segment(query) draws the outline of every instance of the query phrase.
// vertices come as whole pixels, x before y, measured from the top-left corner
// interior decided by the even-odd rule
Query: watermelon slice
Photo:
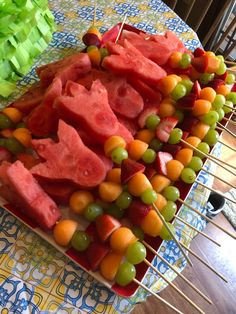
[[[107,92],[105,88],[98,79],[96,80],[89,91],[83,86],[73,82],[70,82],[70,86],[68,88],[71,96],[61,96],[56,99],[55,104],[61,116],[64,120],[69,122],[76,126],[79,125],[91,134],[96,141],[103,143],[109,137],[117,132],[119,127],[119,123],[115,115],[109,106]]]
[[[1,195],[8,201],[13,204],[20,209],[22,213],[29,217],[40,226],[43,230],[48,230],[52,229],[56,222],[60,219],[61,215],[60,210],[54,202],[43,190],[37,182],[33,177],[31,173],[26,169],[20,161],[16,161],[14,164],[4,163],[0,166],[0,179],[4,185],[1,188]]]
[[[142,53],[142,55],[151,60],[159,65],[164,65],[168,60],[170,56],[173,51],[186,52],[186,48],[177,36],[172,32],[168,31],[163,35],[151,35],[142,33],[138,34],[133,32],[125,31],[122,34],[122,40],[127,39],[138,51]]]
[[[166,72],[160,67],[156,64],[142,55],[133,45],[126,40],[124,40],[124,47],[114,43],[108,42],[106,46],[109,51],[111,55],[104,58],[102,63],[103,67],[118,75],[123,75],[134,76],[148,84],[155,85],[162,77],[166,76]]]
[[[67,80],[75,81],[87,73],[91,70],[91,63],[88,55],[84,53],[78,53],[73,55],[55,62],[50,63],[46,65],[40,67],[36,69],[36,71],[40,79],[40,83],[42,87],[48,87],[55,77],[59,78],[61,81],[63,86],[66,84]]]
[[[75,129],[64,122],[65,121],[59,120],[58,134],[59,142],[57,143],[50,140],[46,141],[44,140],[45,145],[41,144],[43,140],[34,140],[32,142],[37,151],[37,141],[39,141],[39,155],[43,157],[46,161],[37,165],[31,169],[31,173],[35,176],[50,181],[56,182],[67,181],[80,187],[87,188],[91,188],[96,186],[104,180],[106,173],[104,165],[100,158],[97,155],[84,145]]]

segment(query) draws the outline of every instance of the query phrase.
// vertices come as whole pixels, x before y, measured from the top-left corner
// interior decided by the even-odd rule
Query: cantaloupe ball
[[[161,235],[160,234],[163,224],[161,220],[155,210],[151,209],[147,215],[144,218],[141,224],[141,227],[145,234],[155,237],[159,235]]]
[[[137,239],[133,233],[129,228],[125,227],[120,227],[113,232],[110,238],[110,246],[112,250],[119,253],[124,254],[128,246],[132,243],[136,242],[137,240]]]
[[[111,281],[113,281],[117,272],[119,266],[122,260],[123,256],[124,255],[114,252],[109,252],[103,259],[100,265],[100,271],[103,277],[108,280]]]
[[[58,222],[55,226],[53,230],[53,235],[55,242],[59,245],[64,246],[68,246],[75,232],[78,227],[78,223],[76,221],[68,219],[66,219]]]

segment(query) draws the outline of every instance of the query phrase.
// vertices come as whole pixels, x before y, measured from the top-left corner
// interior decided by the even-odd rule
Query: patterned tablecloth
[[[0,314],[15,313],[23,314],[44,313],[126,313],[131,311],[137,302],[143,302],[148,294],[140,288],[134,297],[126,299],[116,295],[93,278],[18,221],[10,214],[0,207]],[[201,44],[192,30],[161,1],[157,0],[142,0],[130,2],[123,0],[109,1],[99,0],[96,12],[96,26],[103,32],[122,20],[127,12],[127,23],[131,24],[150,33],[161,33],[168,29],[173,31],[178,35],[188,48],[192,50]],[[57,30],[49,47],[36,61],[35,66],[58,59],[75,51],[81,50],[82,46],[81,37],[91,24],[94,13],[94,1],[62,0],[50,0],[49,5],[55,17],[57,25]],[[186,263],[174,241],[164,242],[159,251],[162,256],[179,270],[183,270]],[[188,203],[204,212],[204,205],[208,196],[208,192],[195,184],[188,198]],[[205,221],[200,218],[186,207],[182,207],[179,215],[199,229],[204,229]],[[165,284],[151,269],[145,278],[144,283],[155,291],[159,291],[165,287]],[[195,234],[191,230],[181,223],[176,221],[177,236],[188,245]],[[34,68],[18,85],[18,89],[13,98],[27,89],[30,84],[37,80]],[[172,281],[176,275],[163,262],[156,258],[153,262],[156,268],[168,277]],[[212,178],[205,174],[201,173],[199,179],[208,185],[212,185]],[[7,104],[3,101],[1,107]],[[212,172],[212,165],[208,164]]]

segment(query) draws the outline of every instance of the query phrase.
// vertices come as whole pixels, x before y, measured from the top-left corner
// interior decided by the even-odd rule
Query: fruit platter
[[[0,141],[1,162],[0,171],[0,194],[4,201],[2,206],[99,281],[121,296],[129,297],[135,294],[142,282],[150,265],[163,240],[176,240],[174,227],[172,223],[190,191],[197,178],[207,159],[220,163],[210,154],[232,114],[236,102],[235,77],[228,72],[223,58],[199,47],[193,52],[188,51],[175,34],[169,31],[162,35],[147,34],[125,23],[119,23],[103,34],[93,26],[82,36],[86,49],[54,62],[39,66],[36,70],[39,81],[0,113],[1,136]],[[193,211],[191,204],[186,204]]]

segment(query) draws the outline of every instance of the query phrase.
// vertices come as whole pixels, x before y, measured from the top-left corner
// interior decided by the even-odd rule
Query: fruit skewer
[[[236,174],[224,166],[219,163],[221,163],[225,164],[230,167],[234,168],[234,166],[230,165],[227,163],[226,163],[218,158],[214,156],[209,154],[205,154],[205,153],[201,151],[197,148],[189,143],[181,139],[180,142],[181,142],[193,149],[195,151],[203,155],[210,160],[215,163],[222,168],[230,173],[234,175],[236,175]],[[219,162],[215,161],[218,160]]]
[[[220,247],[222,245],[216,241],[211,237],[209,236],[205,233],[199,230],[184,220],[178,216],[176,215],[174,215],[175,218],[183,223],[187,226],[195,231],[199,234],[200,234],[212,242]]]
[[[190,265],[190,266],[194,266],[193,265],[191,261],[187,255],[186,254],[176,237],[172,230],[169,227],[164,218],[159,211],[155,204],[156,203],[152,203],[152,206],[155,210],[163,224],[166,228],[169,233],[176,244],[179,248],[181,252],[187,261]]]
[[[163,262],[173,271],[185,281],[188,285],[192,287],[193,291],[194,290],[210,304],[212,304],[212,301],[202,292],[195,286],[180,272],[171,264],[167,261],[159,254],[155,251],[153,247],[149,245],[145,240],[141,241],[145,246],[147,248],[156,256]]]

